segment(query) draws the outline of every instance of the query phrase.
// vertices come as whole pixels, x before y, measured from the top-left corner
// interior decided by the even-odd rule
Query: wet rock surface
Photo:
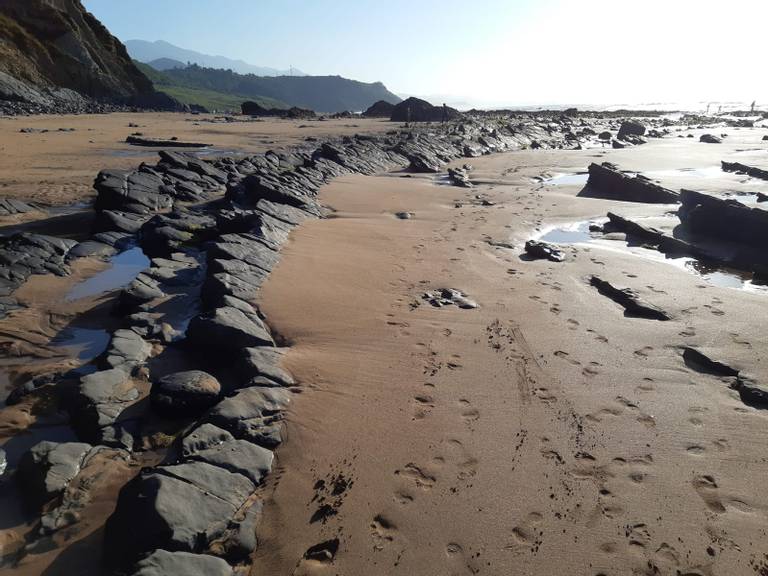
[[[591,163],[588,169],[589,177],[586,189],[579,195],[620,200],[630,202],[655,203],[675,203],[679,202],[678,194],[668,189],[662,187],[642,175],[632,176],[622,173],[616,165],[606,162],[601,164]]]

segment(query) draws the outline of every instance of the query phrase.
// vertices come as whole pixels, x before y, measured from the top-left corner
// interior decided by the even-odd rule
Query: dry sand
[[[147,138],[169,138],[175,135],[181,141],[213,144],[209,149],[181,149],[210,157],[221,155],[251,154],[296,143],[306,138],[384,131],[393,128],[391,123],[374,119],[300,120],[267,119],[255,121],[211,122],[213,115],[195,115],[172,113],[115,113],[106,115],[0,117],[0,195],[56,205],[82,201],[93,196],[92,184],[96,174],[103,168],[133,168],[143,161],[154,163],[157,159],[157,150],[150,148],[133,146],[125,143],[126,136],[139,131]],[[19,133],[26,128],[50,131],[46,132]],[[75,131],[58,131],[74,127]]]
[[[581,186],[542,186],[531,179],[539,174],[583,170],[592,160],[611,160],[625,168],[645,171],[716,166],[735,153],[746,148],[760,148],[763,131],[729,131],[733,136],[721,147],[680,139],[659,140],[628,151],[518,152],[474,160],[473,177],[493,183],[470,190],[434,185],[429,178],[345,177],[322,189],[322,201],[338,210],[336,218],[308,223],[296,230],[280,264],[262,291],[261,306],[271,325],[293,344],[286,364],[305,385],[288,412],[287,441],[279,448],[252,574],[433,575],[473,574],[588,575],[659,574],[741,575],[768,573],[767,414],[744,405],[724,380],[686,367],[679,347],[696,346],[768,383],[764,320],[768,295],[718,287],[672,265],[596,244],[569,246],[567,263],[521,260],[519,251],[490,246],[486,240],[524,242],[537,226],[604,216],[608,209],[627,215],[659,214],[665,208],[574,197]],[[635,290],[674,317],[668,322],[624,317],[623,309],[587,285],[590,273]],[[460,288],[479,303],[479,309],[435,308],[419,299],[423,291],[441,287]],[[661,180],[670,185],[722,191],[731,176],[712,181],[680,173]],[[332,564],[301,559],[309,547],[338,537],[340,545]],[[477,194],[496,203],[491,207],[471,203]],[[396,220],[397,211],[414,212],[411,220]]]

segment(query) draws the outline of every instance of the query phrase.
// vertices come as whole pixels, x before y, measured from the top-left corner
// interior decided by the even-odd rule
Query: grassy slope
[[[269,98],[256,98],[185,86],[178,84],[161,72],[144,63],[133,61],[136,65],[153,83],[156,89],[169,95],[184,104],[195,104],[200,105],[211,111],[239,111],[242,103],[247,100],[255,101],[267,108],[288,108],[286,104],[277,100]]]

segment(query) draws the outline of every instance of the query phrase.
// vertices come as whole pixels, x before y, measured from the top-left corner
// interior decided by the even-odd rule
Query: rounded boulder
[[[199,414],[218,402],[221,390],[221,386],[218,380],[206,371],[192,370],[169,374],[159,379],[155,384],[152,391],[152,404],[157,410],[169,415],[183,416]]]

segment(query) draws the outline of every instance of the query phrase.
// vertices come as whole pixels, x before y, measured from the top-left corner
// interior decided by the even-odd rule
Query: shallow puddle
[[[557,174],[549,178],[542,181],[542,184],[558,186],[562,185],[581,186],[585,186],[590,175],[586,172],[581,172],[577,173],[573,173]]]
[[[583,221],[564,225],[559,227],[553,228],[547,231],[537,239],[546,242],[560,244],[570,244],[591,242],[595,238],[589,231],[589,226],[595,221]]]
[[[603,218],[570,223],[550,228],[546,228],[544,232],[533,236],[532,239],[554,244],[583,244],[588,243],[602,248],[631,254],[661,263],[670,264],[681,270],[697,275],[710,284],[720,287],[744,290],[750,292],[768,294],[768,286],[756,285],[752,283],[752,272],[724,267],[711,266],[689,257],[669,258],[656,250],[634,245],[630,246],[628,242],[609,240],[603,237],[600,232],[590,233],[589,226],[595,224],[603,224],[608,220]],[[671,213],[660,216],[638,217],[634,221],[643,221],[662,220],[676,217],[676,213]]]
[[[140,247],[134,247],[118,254],[111,258],[109,268],[75,285],[65,297],[65,301],[72,301],[87,297],[94,296],[105,292],[124,287],[135,279],[137,275],[150,266],[150,260],[143,252]]]
[[[53,338],[50,343],[52,346],[66,349],[72,353],[77,359],[87,363],[101,354],[108,346],[110,339],[110,335],[106,330],[102,329],[85,328],[68,326]]]

